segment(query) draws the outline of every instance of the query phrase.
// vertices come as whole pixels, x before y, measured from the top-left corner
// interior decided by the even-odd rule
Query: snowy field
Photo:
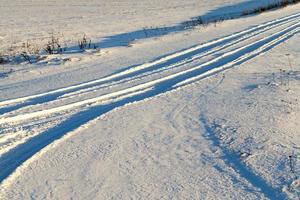
[[[76,42],[85,34],[93,39],[98,40],[122,33],[126,33],[144,29],[148,29],[162,27],[168,27],[189,20],[193,17],[196,17],[204,15],[215,16],[240,12],[244,9],[250,9],[275,2],[279,2],[281,0],[263,0],[255,1],[231,0],[176,0],[168,1],[154,0],[150,1],[144,0],[137,1],[129,0],[113,0],[109,1],[103,0],[40,0],[36,0],[32,1],[28,0],[2,0],[0,8],[1,17],[0,20],[0,50],[8,49],[20,46],[28,40],[33,43],[38,43],[47,41],[51,34],[56,34],[60,36],[64,42]],[[112,45],[110,44],[104,44],[102,46]]]
[[[68,48],[64,53],[51,55],[41,54],[41,59],[33,63],[14,60],[7,64],[0,64],[0,199],[209,199],[299,199],[300,195],[300,21],[300,4],[245,17],[237,17],[244,12],[276,1],[269,0],[263,1],[219,0],[203,1],[192,0],[154,1],[140,1],[124,0],[104,1],[88,0],[54,1],[5,0],[0,7],[0,51],[3,55],[23,50],[21,44],[27,41],[41,47],[52,33],[58,35]],[[85,34],[98,46],[80,51],[76,50],[77,41]],[[226,19],[232,17],[237,18],[195,27],[195,19],[208,20],[221,17]]]

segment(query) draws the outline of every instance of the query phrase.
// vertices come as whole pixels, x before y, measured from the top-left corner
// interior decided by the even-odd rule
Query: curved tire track
[[[52,101],[64,95],[65,95],[87,89],[88,90],[93,87],[105,84],[114,81],[123,80],[127,78],[134,77],[148,71],[153,71],[153,66],[158,70],[164,66],[169,66],[173,64],[177,65],[180,64],[185,63],[191,60],[198,59],[202,57],[218,51],[225,48],[242,41],[255,35],[271,29],[278,26],[283,25],[296,20],[300,18],[300,13],[296,14],[274,20],[245,30],[237,33],[202,44],[168,55],[160,58],[151,62],[142,64],[114,74],[108,76],[100,79],[76,85],[55,90],[39,94],[4,101],[0,102],[0,114],[3,114],[30,105]],[[22,103],[24,104],[11,106],[9,105],[15,104],[19,104]],[[185,59],[189,57],[193,57],[187,60]],[[212,49],[216,47],[216,49]],[[160,65],[165,64],[162,66]]]
[[[185,70],[160,78],[115,92],[71,104],[66,105],[55,108],[10,117],[0,118],[0,124],[11,123],[16,123],[22,121],[31,120],[40,117],[45,116],[75,108],[83,108],[82,110],[54,127],[49,129],[30,139],[26,142],[19,145],[10,151],[0,156],[0,182],[5,182],[6,178],[12,174],[23,163],[49,144],[60,138],[67,133],[108,112],[114,109],[134,102],[143,101],[169,91],[180,88],[185,85],[228,69],[234,66],[242,63],[272,48],[291,37],[300,31],[300,23],[298,18],[294,18],[295,23],[290,26],[268,36],[261,38],[261,39],[225,53],[209,61]],[[20,98],[11,101],[17,102],[25,100]],[[36,98],[31,96],[25,98]],[[78,86],[72,86],[76,88]],[[65,88],[64,90],[69,90]]]

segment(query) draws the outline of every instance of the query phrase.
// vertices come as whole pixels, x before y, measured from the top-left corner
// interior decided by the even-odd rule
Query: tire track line
[[[223,44],[220,46],[207,51],[201,52],[194,55],[189,58],[184,59],[173,64],[167,65],[161,68],[155,69],[148,72],[142,73],[132,77],[126,78],[124,80],[120,80],[115,82],[112,82],[101,86],[93,86],[93,87],[80,90],[63,95],[58,99],[65,98],[69,98],[74,96],[81,95],[85,94],[89,92],[94,92],[105,87],[110,87],[122,84],[123,83],[129,83],[135,80],[141,79],[148,76],[169,70],[171,70],[180,67],[184,65],[213,54],[218,52],[219,51],[229,48],[240,43],[245,42],[250,39],[253,39],[253,37],[266,32],[267,31],[272,29],[275,28],[286,25],[296,20],[299,20],[300,18],[294,18],[296,19],[283,23],[276,24],[269,26],[268,26],[260,30],[260,29],[249,34],[247,34],[239,39],[235,40],[231,42]]]
[[[217,45],[217,44],[226,42],[226,41],[235,39],[240,36],[250,33],[261,28],[265,27],[286,21],[290,21],[300,16],[300,13],[281,18],[268,22],[240,32],[218,39],[214,40],[210,42],[198,45],[173,54],[168,55],[157,60],[134,67],[115,74],[110,75],[106,77],[80,84],[51,91],[49,92],[24,97],[8,100],[0,102],[0,107],[7,105],[23,102],[37,98],[44,97],[51,95],[54,95],[60,93],[66,93],[73,90],[85,88],[93,86],[95,84],[102,84],[108,81],[135,73],[137,72],[154,66],[185,55],[201,49],[203,48],[207,48],[211,46]]]
[[[222,55],[211,60],[205,63],[192,68],[169,75],[165,77],[154,80],[118,91],[82,101],[53,108],[47,110],[43,110],[16,116],[0,118],[0,124],[8,123],[12,123],[26,120],[38,117],[45,116],[55,113],[93,104],[101,104],[102,101],[107,101],[116,100],[124,97],[133,96],[137,93],[143,93],[154,88],[161,88],[161,92],[165,92],[164,83],[170,82],[172,88],[178,87],[200,78],[205,77],[223,70],[227,69],[236,64],[246,60],[262,52],[266,49],[270,48],[271,46],[289,36],[299,32],[299,28],[300,22],[299,22],[282,30],[278,32],[242,47],[236,49],[232,51],[227,52]],[[175,84],[171,83],[175,82]]]
[[[278,32],[242,47],[226,53],[206,63],[200,65],[194,68],[182,71],[163,78],[157,79],[147,83],[128,88],[125,90],[120,90],[118,95],[112,94],[107,94],[112,96],[106,104],[97,101],[93,102],[86,107],[58,124],[54,127],[50,128],[30,139],[24,143],[17,146],[15,148],[0,156],[0,170],[0,181],[1,186],[5,186],[7,184],[17,176],[20,168],[25,168],[30,160],[38,159],[40,155],[37,153],[56,140],[60,139],[65,135],[97,118],[102,115],[113,110],[124,106],[130,103],[145,101],[158,95],[183,88],[175,86],[189,79],[205,73],[211,72],[218,68],[224,70],[223,68],[225,65],[230,63],[234,65],[244,62],[277,45],[289,38],[300,31],[300,21],[294,25],[284,29]],[[15,118],[4,118],[13,123],[18,122],[20,116],[15,116]],[[41,113],[39,113],[42,115],[36,115],[37,118],[45,115]],[[0,125],[3,119],[3,118],[0,118]],[[27,119],[32,119],[30,115]],[[97,98],[104,98],[101,96]]]

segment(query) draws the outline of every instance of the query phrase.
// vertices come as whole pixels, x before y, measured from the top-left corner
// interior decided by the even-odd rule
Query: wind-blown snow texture
[[[108,2],[74,0],[67,3],[63,1],[8,1],[0,9],[5,18],[0,18],[0,24],[8,24],[9,28],[0,31],[1,50],[5,51],[7,46],[11,45],[8,36],[14,33],[16,47],[30,37],[39,40],[52,29],[64,33],[65,38],[72,38],[87,33],[103,48],[78,52],[70,52],[59,55],[46,55],[33,65],[23,62],[6,64],[0,67],[3,72],[0,81],[0,199],[230,199],[298,199],[300,194],[300,160],[299,115],[300,48],[299,44],[300,30],[300,6],[296,5],[254,16],[231,20],[188,29],[178,28],[195,17],[200,16],[208,18],[226,13],[232,16],[247,9],[275,1],[175,1],[171,2],[141,1],[133,5],[131,1],[114,1]],[[25,14],[20,8],[31,12],[26,22],[12,15],[21,16]],[[145,30],[146,26],[165,27],[161,29],[151,28]],[[56,10],[47,20],[43,16]],[[34,28],[33,21],[39,25],[39,32]],[[27,32],[20,24],[30,27]]]

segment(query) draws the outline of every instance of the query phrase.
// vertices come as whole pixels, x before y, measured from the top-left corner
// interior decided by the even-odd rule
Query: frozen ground
[[[33,64],[10,64],[3,67],[14,70],[0,79],[0,199],[299,199],[300,189],[300,155],[299,121],[300,45],[300,21],[299,4],[289,7],[255,16],[227,21],[202,27],[134,41],[128,46],[111,45],[104,49],[64,55],[48,56],[44,61]],[[154,26],[171,26],[213,9],[221,11],[223,6],[228,8],[230,1],[202,1],[202,6],[196,1],[174,1],[171,9],[164,3],[152,2],[146,11],[141,12],[140,8],[147,5],[138,4],[127,9],[129,2],[110,7],[119,14],[126,16],[118,6],[124,6],[124,10],[136,9],[137,13],[128,16],[140,21],[131,27],[108,26],[110,31],[94,37],[106,37],[108,33],[131,32],[145,26],[147,20],[140,18],[145,12],[156,13],[152,7],[165,9]],[[48,28],[47,23],[40,19],[41,29]],[[91,17],[89,23],[96,23],[100,19]],[[73,1],[68,5],[80,5],[80,1]],[[169,19],[168,15],[173,15],[177,9],[176,18]],[[44,8],[45,2],[39,1],[40,9]],[[24,9],[27,1],[19,1]],[[82,6],[78,6],[79,12],[85,13]],[[94,9],[91,0],[88,5]],[[73,14],[67,12],[63,17]],[[20,33],[19,38],[26,38]],[[106,18],[113,21],[113,17]],[[77,33],[71,30],[70,34]]]

